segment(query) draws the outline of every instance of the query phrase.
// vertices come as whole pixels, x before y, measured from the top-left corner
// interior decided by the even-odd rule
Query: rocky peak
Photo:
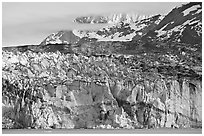
[[[136,22],[134,21],[145,19],[149,17],[148,15],[141,15],[133,13],[113,13],[115,14],[105,15],[96,15],[84,16],[78,17],[73,21],[75,22],[85,24],[89,24],[89,23],[93,24],[100,23],[106,23],[113,24],[122,22],[131,23]]]
[[[44,41],[40,43],[40,45],[55,44],[73,44],[79,41],[80,38],[78,36],[74,35],[72,31],[61,30],[61,31],[54,33],[53,33],[43,40]]]
[[[107,23],[117,23],[121,22],[130,23],[134,23],[135,21],[145,19],[149,17],[150,16],[145,15],[141,15],[133,13],[117,13],[119,14],[115,13],[117,14],[112,14],[108,16],[109,22]]]

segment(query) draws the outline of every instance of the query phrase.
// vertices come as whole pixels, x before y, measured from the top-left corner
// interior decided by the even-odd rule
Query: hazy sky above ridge
[[[17,45],[32,44],[38,44],[42,41],[49,35],[54,32],[61,30],[65,30],[81,28],[85,27],[88,28],[94,28],[90,25],[80,25],[73,22],[76,17],[85,15],[96,14],[122,13],[136,13],[140,15],[147,15],[166,14],[170,11],[176,6],[180,6],[184,3],[174,2],[110,2],[103,2],[105,3],[97,2],[65,2],[43,2],[45,3],[39,2],[27,2],[29,3],[24,2],[20,2],[16,3],[12,2],[3,2],[2,7],[2,38],[3,46]],[[97,25],[94,26],[99,27],[103,26]]]

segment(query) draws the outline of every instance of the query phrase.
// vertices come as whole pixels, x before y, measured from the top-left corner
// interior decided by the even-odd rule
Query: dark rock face
[[[163,18],[159,24],[154,28],[155,32],[158,32],[159,38],[157,35],[157,39],[161,41],[162,40],[166,37],[169,41],[175,41],[183,43],[192,44],[196,44],[201,43],[202,31],[201,32],[202,26],[202,4],[198,2],[192,2],[185,5],[183,5],[180,7],[175,8]],[[159,34],[162,33],[164,34]]]
[[[202,3],[196,2],[193,2],[189,3],[180,7],[175,8],[167,15],[165,17],[158,25],[155,29],[159,30],[160,29],[166,25],[167,23],[169,23],[167,26],[165,29],[165,30],[169,30],[176,26],[181,24],[188,20],[190,20],[194,18],[195,20],[200,19],[203,17],[201,16],[200,16],[202,12],[201,13],[202,7]],[[186,10],[190,9],[191,7],[192,9],[190,11],[185,13]],[[193,8],[194,6],[198,6],[194,8]],[[171,23],[168,22],[172,22],[173,23]]]

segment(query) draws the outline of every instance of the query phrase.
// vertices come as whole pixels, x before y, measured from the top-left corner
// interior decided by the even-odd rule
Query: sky
[[[33,44],[38,44],[43,41],[46,37],[52,33],[62,30],[83,29],[84,27],[88,29],[95,28],[104,27],[101,25],[95,25],[93,28],[93,25],[80,25],[73,22],[76,17],[95,14],[98,15],[102,14],[121,13],[135,13],[141,15],[151,15],[162,14],[164,15],[171,11],[174,7],[182,5],[184,3],[174,2],[94,2],[34,2],[3,2],[2,7],[2,46],[24,45]]]

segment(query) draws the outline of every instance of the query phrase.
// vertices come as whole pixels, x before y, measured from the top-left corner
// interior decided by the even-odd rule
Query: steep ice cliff
[[[124,65],[120,64],[118,59],[111,58],[91,57],[71,55],[67,55],[52,53],[35,53],[21,54],[18,58],[8,52],[4,52],[4,61],[2,77],[3,81],[2,87],[4,108],[3,113],[4,119],[10,119],[15,122],[14,128],[104,128],[154,128],[171,127],[175,128],[202,127],[202,88],[201,79],[189,76],[183,76],[179,78],[176,76],[161,76],[158,72],[150,73],[142,72],[131,70]],[[8,61],[14,57],[19,61]]]

